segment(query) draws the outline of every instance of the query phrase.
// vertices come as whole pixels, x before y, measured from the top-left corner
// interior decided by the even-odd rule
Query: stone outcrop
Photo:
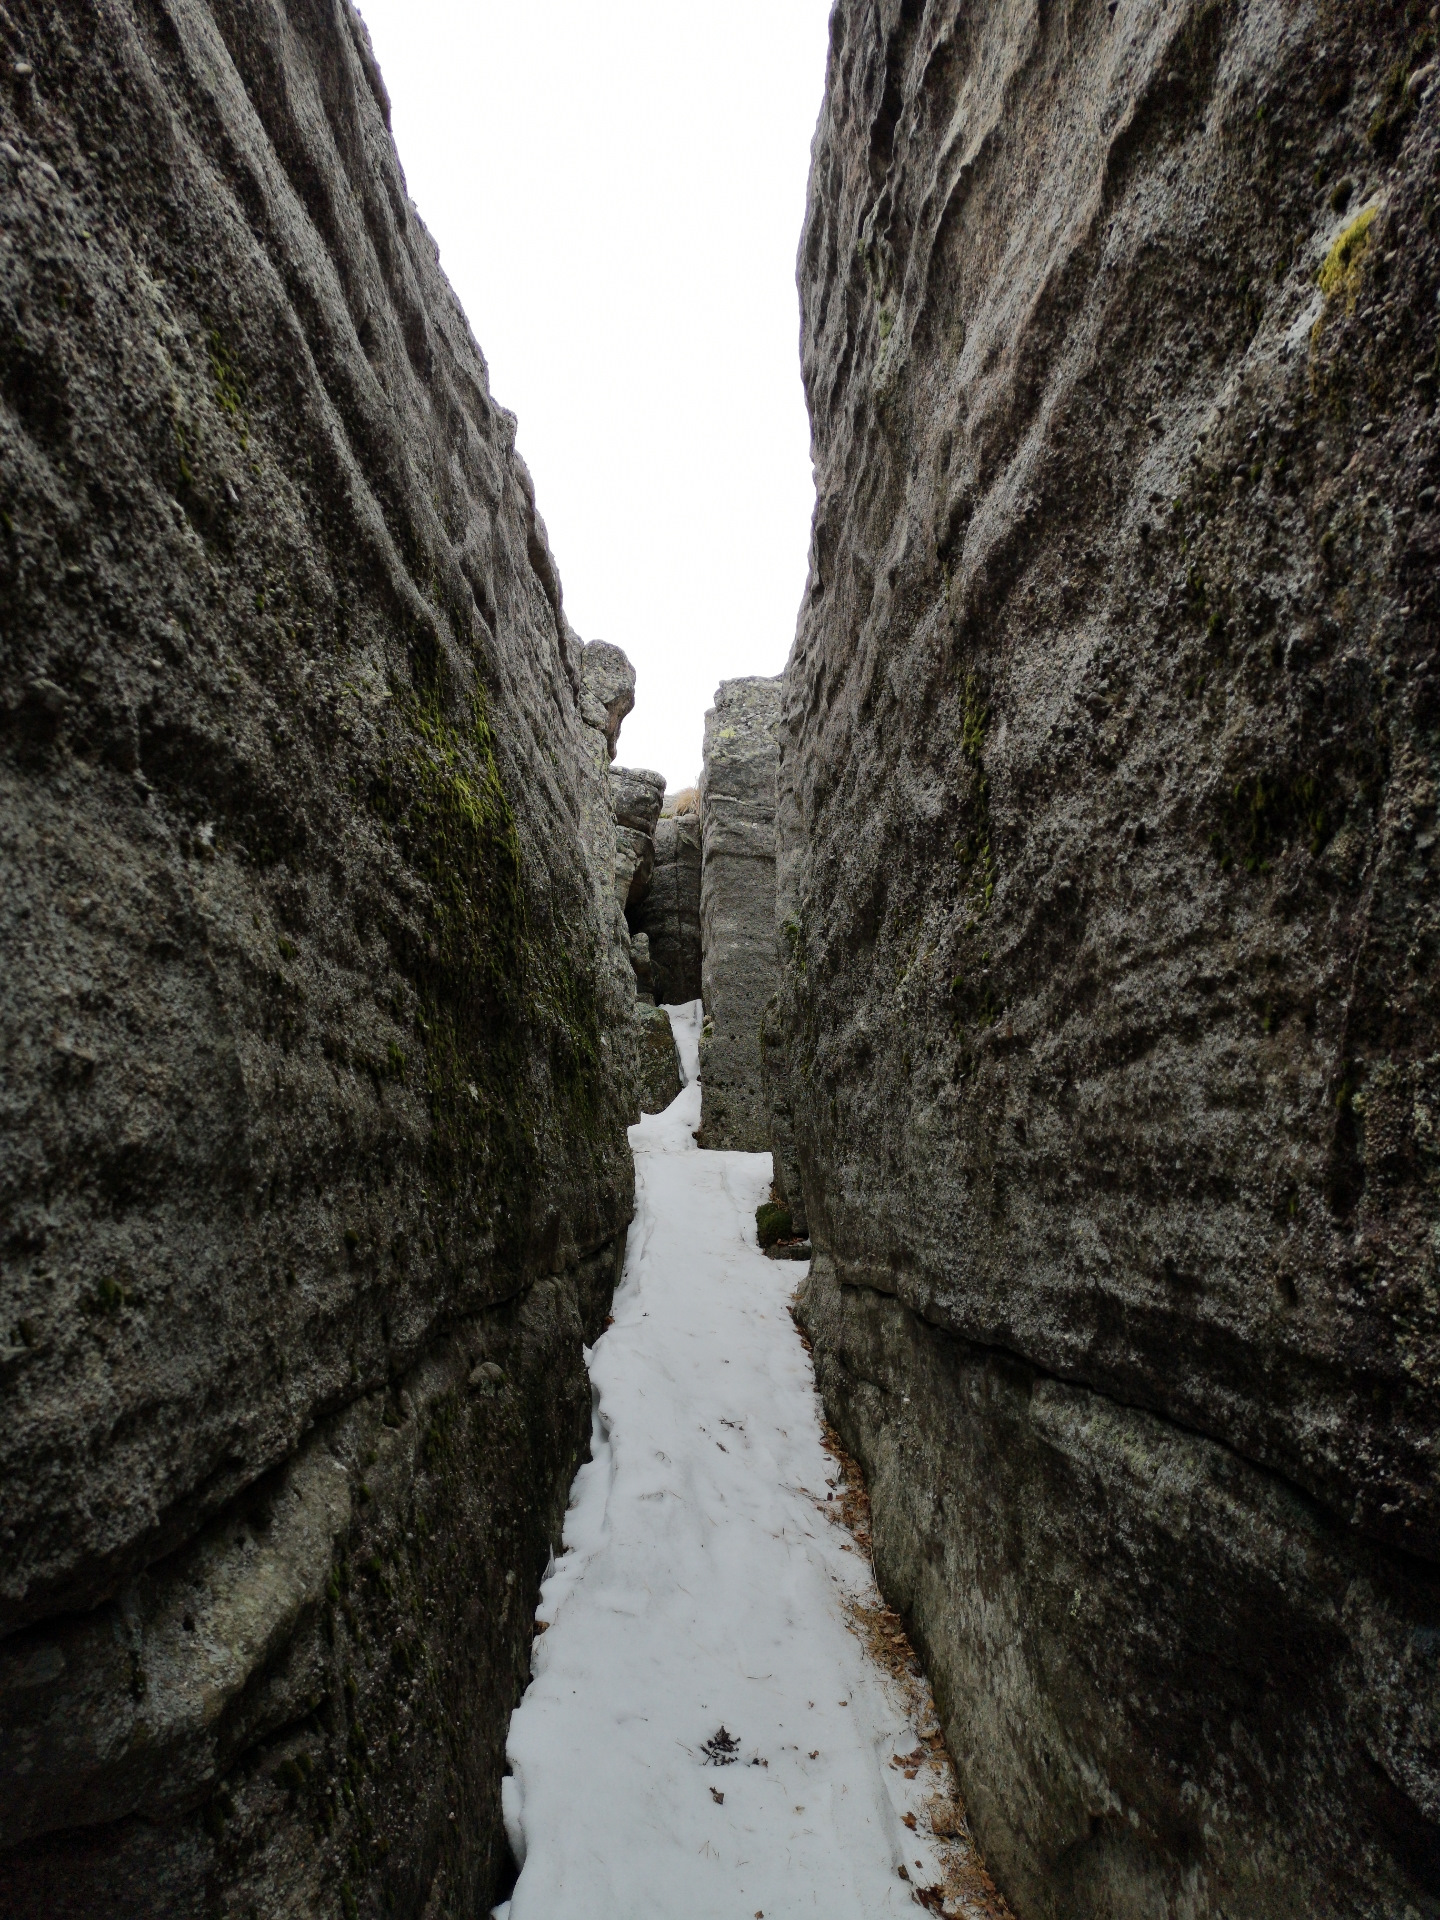
[[[705,719],[701,806],[701,865],[702,993],[707,1017],[701,1045],[702,1125],[698,1137],[702,1147],[759,1152],[769,1147],[761,1077],[761,1028],[766,1006],[775,989],[775,790],[781,681],[771,678],[749,677],[723,682]]]
[[[612,767],[609,774],[613,810],[618,825],[652,838],[662,810],[665,794],[665,777],[654,770]]]
[[[594,641],[584,645],[581,666],[583,714],[588,723],[599,728],[605,737],[609,759],[613,761],[617,752],[621,724],[634,707],[636,681],[634,668],[622,649],[610,642]]]
[[[632,872],[626,863],[635,855],[616,818],[613,760],[623,713],[616,720],[586,687],[585,663],[596,647],[605,669],[605,684],[629,689],[633,705],[634,669],[619,648],[609,643],[593,643],[588,647],[564,624],[566,654],[577,663],[583,774],[577,785],[577,823],[591,877],[598,891],[598,909],[604,930],[598,964],[618,1029],[607,1038],[614,1048],[610,1066],[638,1085],[640,1037],[634,1021],[638,980],[625,904]]]
[[[786,684],[779,784],[782,1049],[797,1168],[817,1256],[804,1301],[828,1406],[871,1476],[879,1573],[924,1645],[985,1857],[1021,1918],[1427,1913],[1440,1883],[1440,1381],[1433,1222],[1437,1172],[1437,464],[1436,53],[1431,15],[1382,6],[931,4],[838,4],[800,264],[804,360],[818,482],[810,577]]]
[[[650,888],[655,859],[654,833],[664,796],[664,776],[646,769],[612,768],[609,775],[612,805],[617,829],[617,853],[615,876],[617,898],[627,914],[638,907]]]
[[[698,805],[680,812],[663,812],[654,829],[653,877],[636,914],[638,927],[647,936],[656,1000],[662,1004],[680,1005],[701,997],[700,871],[701,867],[701,832]]]
[[[482,1912],[505,1884],[499,1789],[505,1720],[525,1678],[534,1596],[590,1426],[581,1347],[601,1326],[631,1211],[635,1008],[605,775],[626,696],[612,650],[583,651],[564,621],[555,566],[507,415],[404,189],[374,56],[349,0],[170,0],[158,10],[115,0],[16,1],[0,18],[0,821],[3,1050],[0,1504],[0,1913],[191,1916],[204,1912]]]

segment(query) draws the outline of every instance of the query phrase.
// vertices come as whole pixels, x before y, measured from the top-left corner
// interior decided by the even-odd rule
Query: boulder
[[[604,734],[610,760],[615,758],[622,721],[633,709],[635,701],[635,669],[622,649],[610,642],[597,640],[584,644],[581,667],[585,716],[589,723],[598,727]]]
[[[1437,252],[1433,203],[1440,101],[1428,80],[1432,26],[1398,8],[1172,5],[875,7],[839,0],[800,261],[805,374],[818,482],[810,578],[786,679],[779,787],[784,1075],[815,1260],[803,1307],[831,1416],[871,1475],[878,1572],[924,1649],[987,1865],[1026,1920],[1426,1913],[1440,1884],[1440,1305],[1434,1241],[1440,1042],[1436,692]]]
[[[683,1090],[678,1052],[667,1014],[661,1008],[653,1007],[641,1013],[640,1072],[641,1082],[640,1105],[644,1113],[661,1113]]]
[[[616,767],[611,766],[609,776],[613,810],[618,824],[648,836],[653,836],[662,808],[665,791],[664,776],[651,770]]]
[[[701,791],[701,876],[702,992],[707,1016],[701,1046],[702,1122],[699,1138],[703,1147],[762,1152],[769,1146],[761,1081],[761,1027],[766,1005],[776,988],[775,919],[775,790],[781,681],[751,676],[722,683],[706,716]]]
[[[652,965],[648,938],[642,931],[630,936],[630,954],[636,982],[637,998],[651,1006],[656,1005]]]

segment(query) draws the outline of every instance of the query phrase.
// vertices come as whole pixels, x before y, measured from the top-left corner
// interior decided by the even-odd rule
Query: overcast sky
[[[805,579],[813,491],[799,366],[795,268],[813,131],[823,92],[828,0],[359,0],[392,98],[394,132],[410,189],[489,363],[493,394],[513,411],[562,578],[567,614],[580,635],[620,643],[638,668],[637,705],[621,736],[620,761],[660,769],[675,789],[699,773],[703,715],[721,678],[783,669]]]

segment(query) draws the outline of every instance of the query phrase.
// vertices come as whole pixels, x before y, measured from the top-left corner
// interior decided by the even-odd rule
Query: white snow
[[[530,1685],[509,1727],[506,1827],[522,1873],[500,1920],[783,1920],[795,1915],[861,1920],[917,1912],[911,1887],[941,1882],[933,1840],[902,1825],[924,1793],[890,1762],[917,1745],[903,1697],[846,1624],[844,1599],[877,1602],[868,1566],[824,1512],[835,1467],[823,1449],[811,1365],[786,1308],[804,1267],[759,1253],[753,1214],[771,1187],[770,1156],[697,1151],[699,1002],[670,1012],[689,1083],[668,1109],[629,1130],[637,1167],[637,1210],[612,1324],[587,1355],[594,1397],[593,1459],[577,1473],[561,1556],[543,1586]],[[712,1764],[705,1745],[721,1735],[739,1742],[730,1764]]]

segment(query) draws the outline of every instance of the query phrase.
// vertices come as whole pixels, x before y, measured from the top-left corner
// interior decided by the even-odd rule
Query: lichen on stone
[[[1362,282],[1364,260],[1370,243],[1371,230],[1380,211],[1379,203],[1369,206],[1347,224],[1331,246],[1318,272],[1317,283],[1328,301],[1343,296],[1348,307],[1353,310]]]

